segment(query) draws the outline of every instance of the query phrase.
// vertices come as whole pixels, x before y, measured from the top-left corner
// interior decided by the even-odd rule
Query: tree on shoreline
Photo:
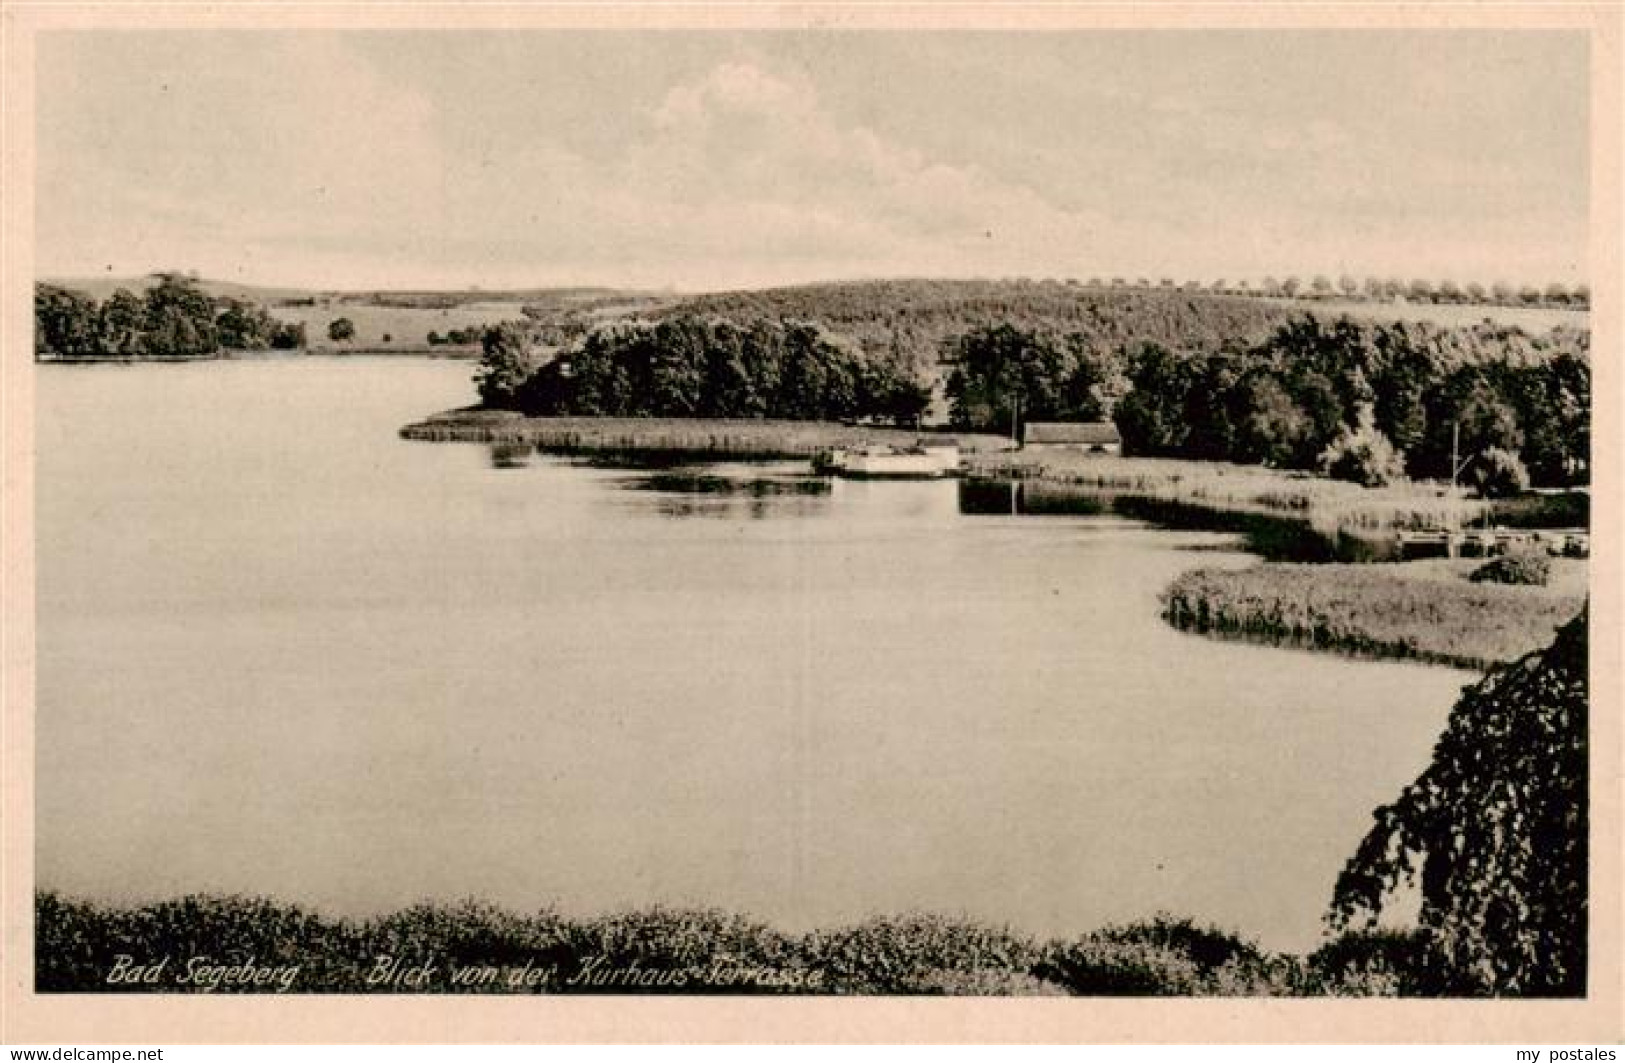
[[[522,327],[512,324],[504,324],[486,329],[482,337],[482,353],[475,380],[481,402],[488,407],[509,408],[516,402],[520,390],[535,370],[534,360],[530,355],[526,336]]]
[[[81,292],[43,283],[35,285],[35,352],[38,359],[162,359],[206,357],[223,350],[299,349],[305,346],[304,324],[280,321],[259,305],[227,297],[212,299],[188,276],[173,272],[158,275],[156,283],[139,296],[126,288],[118,288],[102,303]]]
[[[795,420],[845,420],[869,418],[897,423],[915,422],[929,401],[929,389],[912,375],[907,364],[863,356],[814,325],[802,322],[757,320],[744,324],[696,315],[678,315],[654,321],[619,322],[596,329],[514,383],[524,366],[511,358],[507,340],[489,352],[475,381],[487,405],[503,406],[534,415],[781,418]]]

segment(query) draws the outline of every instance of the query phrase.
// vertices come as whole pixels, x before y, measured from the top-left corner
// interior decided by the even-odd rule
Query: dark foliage
[[[1052,944],[1034,969],[1040,977],[1059,984],[1075,995],[1111,996],[1276,995],[1288,992],[1296,972],[1292,964],[1265,956],[1255,945],[1227,933],[1163,915],[1152,921],[1101,930],[1072,942]]]
[[[1305,962],[1308,974],[1306,991],[1317,994],[1375,996],[1420,996],[1441,995],[1435,978],[1440,962],[1432,954],[1432,939],[1426,932],[1415,930],[1365,930],[1341,934],[1311,954]]]
[[[280,322],[260,306],[231,298],[210,298],[189,277],[165,273],[142,297],[120,287],[101,303],[84,294],[46,284],[35,285],[35,353],[39,359],[168,359],[205,357],[223,350],[299,349],[305,346],[305,326]]]
[[[624,322],[594,330],[580,342],[564,350],[511,389],[481,386],[486,402],[547,416],[762,418],[833,421],[871,419],[902,424],[915,421],[929,400],[929,390],[902,365],[858,355],[814,326],[798,322],[761,320],[743,327],[727,320],[681,315],[654,322]],[[491,374],[482,366],[480,382]]]
[[[1297,470],[1344,462],[1346,474],[1363,481],[1383,480],[1400,465],[1412,477],[1450,478],[1453,459],[1475,459],[1475,468],[1500,468],[1500,454],[1514,455],[1538,485],[1583,482],[1587,476],[1590,440],[1589,334],[1560,329],[1539,337],[1488,323],[1468,329],[1443,329],[1411,323],[1378,324],[1304,317],[1284,326],[1262,343],[1238,350],[1175,352],[1158,345],[1143,345],[1126,356],[1125,372],[1131,387],[1117,407],[1116,420],[1130,452],[1147,455],[1263,463]],[[1349,461],[1339,448],[1353,439],[1366,459]]]
[[[1545,586],[1549,581],[1551,573],[1551,562],[1549,556],[1543,553],[1525,552],[1496,558],[1475,569],[1468,577],[1473,582],[1488,582],[1517,585]]]
[[[1427,770],[1392,803],[1375,811],[1376,823],[1338,880],[1329,917],[1334,927],[1345,928],[1376,920],[1396,885],[1421,879],[1421,924],[1429,937],[1429,978],[1438,991],[1456,994],[1535,997],[1582,995],[1586,987],[1588,768],[1587,616],[1583,610],[1547,649],[1496,669],[1459,700]]]
[[[948,350],[954,365],[946,389],[956,425],[1006,431],[1019,436],[1020,427],[1030,421],[1098,421],[1107,417],[1125,388],[1118,358],[1093,352],[1084,334],[1074,333],[1063,336],[1003,324],[973,329],[962,336]]]

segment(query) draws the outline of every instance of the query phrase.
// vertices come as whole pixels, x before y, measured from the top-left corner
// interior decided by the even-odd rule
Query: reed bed
[[[1485,501],[1454,495],[1436,485],[1406,483],[1374,489],[1304,473],[1219,462],[1056,453],[984,453],[979,453],[970,463],[971,474],[989,478],[1032,479],[1158,500],[1192,504],[1223,511],[1300,518],[1323,535],[1334,536],[1340,532],[1384,533],[1467,524],[1482,518],[1489,508]]]
[[[530,418],[508,411],[464,410],[438,415],[401,429],[403,438],[436,442],[523,442],[557,453],[652,454],[739,459],[810,458],[824,450],[867,443],[910,446],[924,438],[953,443],[972,453],[1008,445],[1003,438],[971,433],[958,434],[818,422],[749,419],[620,418],[571,417]]]
[[[1473,563],[1327,564],[1313,565],[1266,563],[1243,569],[1199,569],[1179,576],[1163,594],[1164,617],[1174,626],[1188,631],[1374,657],[1412,659],[1480,671],[1549,645],[1559,627],[1579,611],[1585,600],[1583,561],[1557,562],[1566,572],[1552,587],[1511,586],[1467,580]]]

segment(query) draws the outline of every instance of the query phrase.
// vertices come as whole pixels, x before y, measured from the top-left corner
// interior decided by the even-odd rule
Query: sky
[[[695,290],[887,276],[1229,279],[1350,274],[1543,284],[1586,280],[1589,149],[1587,37],[1551,31],[775,32],[630,31],[368,32],[190,31],[50,32],[39,38],[37,72],[36,273],[48,277],[128,276],[170,268],[238,282],[320,288],[610,286]]]

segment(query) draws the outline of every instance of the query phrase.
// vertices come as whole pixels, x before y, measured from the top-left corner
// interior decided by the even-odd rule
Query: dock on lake
[[[1485,528],[1481,529],[1432,529],[1397,532],[1398,559],[1403,560],[1421,557],[1491,557],[1518,551],[1541,551],[1560,556],[1589,557],[1589,531],[1585,529],[1521,529]]]

